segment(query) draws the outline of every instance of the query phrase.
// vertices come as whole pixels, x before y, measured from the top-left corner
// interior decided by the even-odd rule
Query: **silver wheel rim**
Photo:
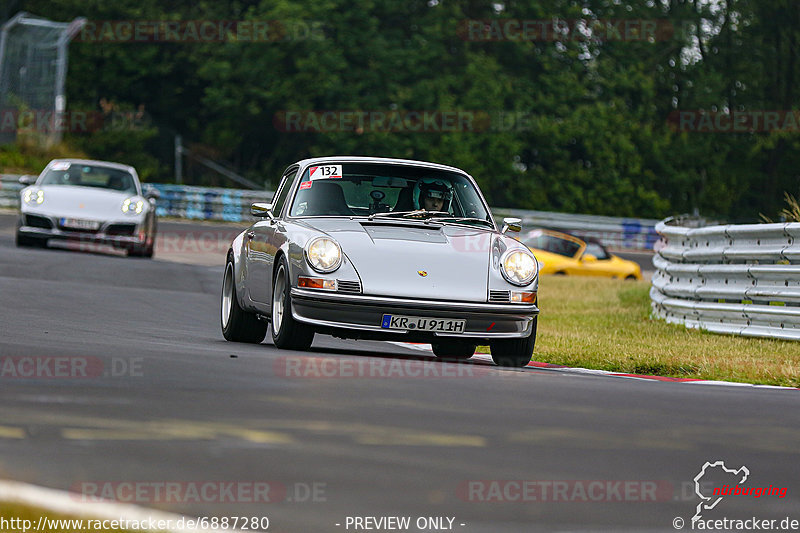
[[[281,329],[284,315],[284,302],[286,286],[283,264],[281,265],[277,273],[273,292],[272,309],[272,318],[273,334],[278,335]]]
[[[221,319],[223,328],[227,327],[229,322],[232,308],[233,290],[233,271],[231,262],[227,264],[224,276],[221,303]]]

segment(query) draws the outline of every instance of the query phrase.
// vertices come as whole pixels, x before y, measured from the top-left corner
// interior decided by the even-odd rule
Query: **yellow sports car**
[[[535,229],[519,237],[520,241],[531,249],[539,262],[540,274],[578,275],[611,277],[621,279],[642,280],[641,267],[633,261],[623,259],[608,252],[601,244],[594,242],[587,242],[571,235],[551,230]]]

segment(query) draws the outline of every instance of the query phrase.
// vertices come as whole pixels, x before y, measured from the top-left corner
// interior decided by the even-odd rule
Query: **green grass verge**
[[[629,373],[800,387],[800,342],[749,338],[714,334],[669,324],[662,320],[650,318],[649,282],[634,282],[595,278],[547,276],[540,280],[539,305],[541,311],[533,360],[568,366]]]
[[[27,137],[21,136],[16,143],[0,146],[0,173],[7,174],[27,174],[38,175],[51,159],[62,158],[87,158],[86,154],[80,150],[74,148],[65,143],[47,147],[43,146],[34,139]]]

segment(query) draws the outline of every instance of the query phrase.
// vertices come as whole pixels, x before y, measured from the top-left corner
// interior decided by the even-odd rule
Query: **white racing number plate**
[[[382,320],[381,327],[385,329],[416,330],[435,332],[452,333],[464,333],[466,320],[460,319],[447,319],[384,314]]]
[[[61,225],[66,228],[78,229],[87,230],[96,230],[100,228],[100,223],[96,221],[85,220],[68,218],[61,218]]]

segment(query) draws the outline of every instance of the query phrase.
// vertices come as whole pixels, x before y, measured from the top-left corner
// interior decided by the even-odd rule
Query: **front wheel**
[[[16,236],[15,243],[17,247],[40,247],[44,248],[47,244],[47,240],[45,239],[24,235],[17,231]]]
[[[531,360],[534,348],[536,337],[538,317],[534,317],[532,323],[530,336],[519,339],[506,339],[494,341],[490,343],[491,355],[493,360],[498,366],[511,367],[525,367]]]
[[[294,319],[291,312],[291,301],[288,264],[285,257],[281,257],[273,280],[272,303],[272,314],[271,319],[273,344],[279,349],[300,350],[307,350],[312,344],[315,332],[311,327]]]
[[[221,325],[224,338],[229,341],[259,344],[264,340],[268,326],[254,315],[243,310],[239,304],[236,296],[234,276],[234,267],[232,259],[229,257],[226,263],[221,298]]]

